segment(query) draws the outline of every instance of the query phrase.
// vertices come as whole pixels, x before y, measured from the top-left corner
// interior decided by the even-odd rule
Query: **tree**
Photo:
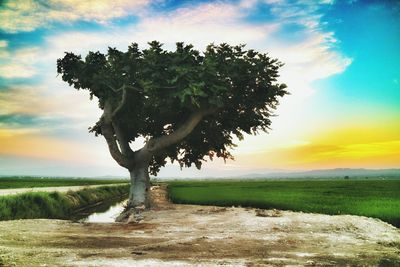
[[[149,43],[149,48],[140,51],[136,42],[129,46],[127,52],[122,52],[114,48],[109,48],[106,55],[99,52],[89,52],[84,59],[79,55],[68,53],[61,59],[57,59],[57,71],[68,84],[78,90],[84,89],[89,91],[91,98],[96,97],[103,112],[102,116],[94,126],[88,129],[96,135],[103,135],[107,143],[111,155],[119,165],[129,170],[131,179],[131,187],[128,207],[133,210],[149,206],[148,192],[149,188],[149,174],[156,175],[168,158],[173,162],[177,161],[181,167],[195,165],[198,169],[207,158],[221,157],[225,160],[234,158],[228,150],[234,146],[233,136],[243,140],[243,133],[256,134],[260,131],[268,131],[271,123],[270,119],[278,103],[278,98],[286,94],[286,85],[277,83],[278,69],[283,65],[276,59],[272,59],[266,54],[244,49],[244,45],[232,46],[225,44],[207,46],[206,51],[201,54],[190,45],[177,42],[175,51],[164,50],[161,43],[154,41]],[[133,151],[129,144],[139,137],[144,137],[146,141],[141,149]]]

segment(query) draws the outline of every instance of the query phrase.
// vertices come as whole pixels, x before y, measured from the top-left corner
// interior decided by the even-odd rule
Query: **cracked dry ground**
[[[344,215],[334,216],[284,211],[269,211],[240,208],[224,208],[208,206],[182,205],[173,205],[161,200],[164,195],[162,187],[153,190],[156,204],[154,210],[145,212],[143,222],[136,224],[123,224],[77,223],[59,220],[24,220],[0,222],[0,266],[213,266],[217,265],[232,266],[400,266],[400,229],[378,220],[364,217]]]

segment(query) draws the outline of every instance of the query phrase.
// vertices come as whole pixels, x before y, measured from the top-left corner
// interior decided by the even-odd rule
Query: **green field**
[[[37,177],[0,177],[0,189],[22,188],[43,187],[75,186],[96,185],[103,185],[121,183],[125,183],[129,182],[128,180],[104,179],[79,178],[53,178],[43,177],[45,178]]]
[[[183,181],[169,182],[169,196],[174,203],[207,205],[252,207],[268,209],[274,208],[278,209],[328,214],[346,214],[359,215],[378,218],[400,228],[400,180],[290,180],[268,181],[220,181]]]

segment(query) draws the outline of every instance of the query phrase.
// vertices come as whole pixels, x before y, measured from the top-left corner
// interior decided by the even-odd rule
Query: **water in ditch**
[[[121,213],[126,205],[128,200],[125,198],[121,198],[123,199],[118,199],[101,204],[81,211],[74,215],[72,219],[73,221],[93,223],[111,223],[115,222],[116,217]]]

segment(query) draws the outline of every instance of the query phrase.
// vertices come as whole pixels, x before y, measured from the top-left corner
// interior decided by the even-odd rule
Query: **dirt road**
[[[25,220],[0,222],[0,265],[9,266],[214,266],[218,265],[227,266],[400,266],[400,230],[379,220],[364,217],[343,215],[338,216],[269,210],[271,211],[240,208],[224,208],[208,206],[176,205],[160,203],[157,209],[144,213],[144,220],[138,224],[97,224],[79,223],[57,220]]]
[[[30,192],[55,192],[53,191],[62,192],[66,192],[70,190],[77,191],[85,188],[107,186],[113,186],[122,185],[120,184],[104,184],[100,185],[95,185],[75,186],[71,186],[51,187],[44,187],[26,188],[6,189],[0,189],[0,196],[8,195],[12,195]]]

